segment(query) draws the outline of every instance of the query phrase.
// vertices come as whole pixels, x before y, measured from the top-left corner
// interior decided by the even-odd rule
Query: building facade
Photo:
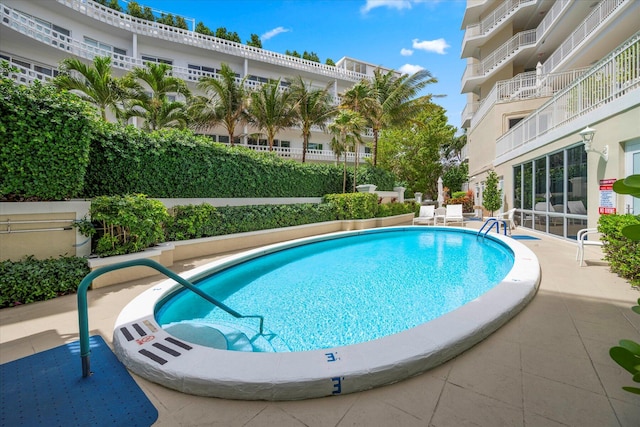
[[[484,185],[489,169],[498,173],[503,194],[503,211],[516,208],[516,221],[519,225],[564,238],[574,239],[579,229],[596,226],[600,215],[611,212],[640,214],[640,204],[637,199],[613,193],[610,188],[612,180],[640,172],[640,0],[468,0],[462,26],[465,32],[462,47],[462,56],[468,62],[462,79],[462,92],[467,95],[467,104],[462,115],[462,126],[467,132],[466,156],[469,162],[469,188],[475,191],[477,205],[481,204]]]
[[[36,79],[48,81],[57,74],[60,61],[71,56],[90,63],[95,56],[108,56],[112,57],[113,75],[119,77],[136,67],[143,67],[146,62],[169,63],[172,67],[172,74],[183,79],[193,93],[197,93],[196,84],[201,76],[215,76],[224,62],[237,73],[238,81],[245,77],[249,88],[257,87],[272,79],[286,79],[302,76],[304,80],[319,88],[329,87],[336,103],[342,93],[364,78],[373,76],[376,65],[344,57],[333,66],[318,63],[153,22],[131,16],[89,0],[48,0],[44,1],[0,0],[0,60],[5,60],[20,70],[13,77],[23,83],[28,83]],[[331,136],[319,129],[314,129],[306,156],[307,161],[326,162],[336,161],[330,142]],[[277,135],[274,150],[281,156],[296,159],[302,159],[302,138],[300,129],[292,128]],[[259,151],[268,150],[265,136],[255,136],[256,130],[246,126],[235,142]],[[210,131],[211,138],[218,142],[229,143],[226,129],[217,128]],[[368,149],[360,148],[359,160],[370,156]],[[352,163],[355,159],[354,152],[346,158]],[[372,137],[370,131],[365,140]]]

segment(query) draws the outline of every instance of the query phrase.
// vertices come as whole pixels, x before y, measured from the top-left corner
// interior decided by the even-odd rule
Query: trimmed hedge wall
[[[59,92],[51,86],[46,86],[36,82],[30,86],[18,85],[8,78],[1,78],[0,83],[0,199],[18,200],[35,198],[41,200],[61,200],[78,196],[82,191],[89,158],[92,123],[96,119],[88,104],[68,92]]]
[[[125,127],[107,123],[99,123],[96,127],[96,136],[92,144],[90,168],[84,195],[88,197],[119,194],[142,193],[151,197],[214,198],[237,197],[319,197],[325,194],[340,191],[342,187],[342,170],[338,166],[322,164],[304,164],[239,147],[228,147],[187,131],[168,130],[146,133],[131,126]]]

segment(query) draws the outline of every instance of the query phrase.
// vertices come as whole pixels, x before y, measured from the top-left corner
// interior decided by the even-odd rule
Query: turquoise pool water
[[[477,238],[475,234],[425,227],[418,227],[348,236],[297,246],[249,260],[213,274],[197,284],[206,292],[242,314],[259,314],[264,316],[265,337],[258,337],[258,325],[256,319],[236,319],[190,292],[181,292],[157,308],[156,319],[163,327],[179,324],[209,325],[227,336],[244,336],[252,345],[249,351],[303,351],[343,346],[369,341],[406,330],[439,317],[477,298],[495,286],[507,275],[514,263],[513,251],[494,239]]]

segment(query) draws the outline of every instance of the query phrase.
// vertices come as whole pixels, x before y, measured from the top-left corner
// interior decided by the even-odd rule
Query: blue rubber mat
[[[14,361],[0,365],[0,405],[1,411],[0,426],[125,426],[129,427],[148,426],[154,423],[158,416],[158,412],[105,342],[100,336],[91,336],[90,341],[91,352],[90,359],[93,375],[86,378],[82,378],[82,372],[79,341],[61,346]]]
[[[511,236],[513,239],[520,240],[540,240],[539,238],[531,236],[525,235],[513,235]]]

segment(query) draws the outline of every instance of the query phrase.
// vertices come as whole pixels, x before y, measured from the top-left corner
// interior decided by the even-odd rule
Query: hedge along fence
[[[108,123],[97,123],[91,149],[90,172],[87,177],[84,196],[142,193],[152,197],[211,198],[238,197],[320,197],[326,194],[340,192],[342,188],[342,167],[326,164],[301,163],[281,158],[274,154],[257,152],[241,147],[231,147],[211,142],[208,138],[195,135],[188,131],[168,130],[146,133],[131,126],[124,127]],[[361,168],[362,178],[375,180],[383,188],[393,186],[394,176],[388,172],[376,169]]]
[[[51,87],[36,82],[29,86],[18,85],[6,78],[1,78],[0,83],[0,199],[5,198],[12,200],[35,198],[42,200],[60,200],[78,196],[83,189],[89,158],[89,150],[92,133],[92,124],[97,117],[90,107],[74,95],[64,92],[59,92]]]

